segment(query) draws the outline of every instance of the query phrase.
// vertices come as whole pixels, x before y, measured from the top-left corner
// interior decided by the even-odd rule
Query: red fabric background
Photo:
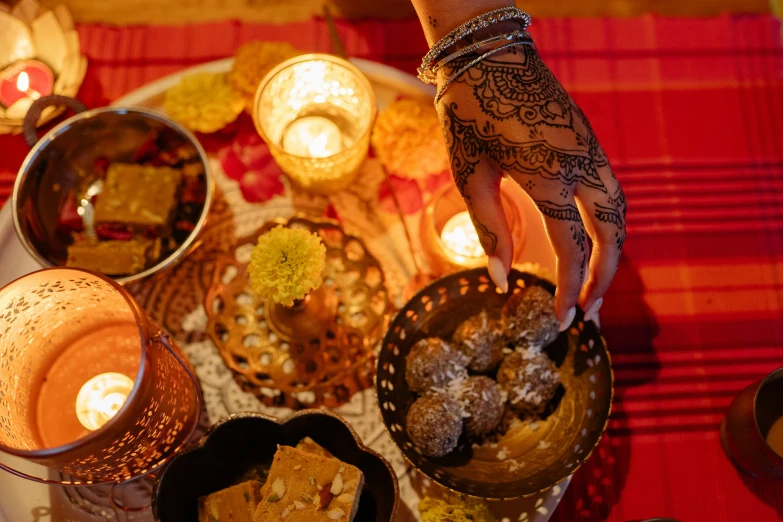
[[[726,460],[718,441],[718,425],[729,403],[741,389],[783,364],[783,206],[783,56],[779,22],[771,17],[728,16],[711,19],[670,19],[650,17],[627,20],[591,19],[536,20],[532,29],[545,59],[590,118],[625,187],[629,205],[628,232],[624,259],[601,313],[616,372],[616,398],[607,436],[591,459],[576,474],[553,520],[625,521],[666,515],[687,522],[762,522],[783,519],[783,485],[743,477]],[[90,64],[79,98],[91,107],[103,105],[138,86],[184,67],[232,55],[238,44],[253,39],[288,40],[304,50],[329,50],[328,35],[322,20],[284,26],[220,23],[181,27],[107,27],[86,24],[78,29]],[[392,22],[339,23],[349,54],[376,60],[413,72],[426,47],[416,20]],[[8,197],[15,174],[27,151],[22,137],[0,136],[0,202]]]

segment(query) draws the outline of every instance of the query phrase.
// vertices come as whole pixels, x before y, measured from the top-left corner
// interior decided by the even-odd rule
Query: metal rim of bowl
[[[609,370],[610,385],[609,407],[605,421],[598,437],[594,445],[578,463],[566,474],[559,480],[553,484],[533,492],[507,497],[483,497],[457,490],[451,487],[442,480],[421,470],[409,457],[405,449],[399,446],[384,416],[382,415],[384,428],[407,463],[414,469],[450,492],[472,498],[487,501],[510,501],[522,498],[527,498],[541,493],[552,488],[570,476],[574,475],[591,456],[600,443],[608,427],[609,420],[611,416],[615,391],[614,385],[615,377],[610,354],[605,338],[598,329],[598,335],[605,349]],[[405,313],[407,305],[421,296],[427,289],[436,284],[442,279],[458,275],[464,272],[482,270],[481,267],[458,272],[450,273],[428,284],[404,304],[391,320],[384,339],[381,350],[385,349],[386,343],[386,338],[396,322],[397,318]],[[379,389],[380,383],[376,381],[376,389],[375,398],[379,410],[383,411],[380,399]],[[380,362],[380,357],[376,357],[376,376],[378,372],[377,367]],[[538,279],[541,277],[528,273]]]
[[[253,418],[265,420],[283,426],[289,421],[303,416],[322,415],[333,418],[341,422],[347,429],[353,438],[358,450],[376,458],[384,465],[392,479],[394,490],[394,499],[390,521],[394,521],[399,511],[400,499],[400,493],[398,477],[392,466],[384,456],[364,444],[356,431],[344,418],[330,410],[324,409],[306,409],[295,412],[286,418],[278,418],[262,413],[250,412],[234,413],[222,418],[209,428],[205,434],[199,439],[193,447],[174,456],[169,462],[167,467],[193,451],[199,450],[203,448],[212,434],[223,425],[236,419]],[[165,474],[165,468],[156,478],[152,495],[152,505],[153,517],[158,521],[158,501],[160,485]]]
[[[43,268],[58,267],[65,267],[65,265],[56,265],[41,255],[22,230],[20,219],[19,196],[22,187],[28,178],[30,166],[43,149],[78,121],[106,113],[124,114],[135,113],[158,121],[182,134],[196,149],[205,168],[204,173],[206,181],[206,196],[203,208],[194,229],[183,243],[171,254],[151,267],[139,273],[121,277],[105,276],[123,285],[140,281],[176,264],[192,249],[198,236],[206,224],[214,192],[214,178],[211,172],[208,156],[194,134],[186,128],[160,112],[140,107],[102,107],[79,113],[62,122],[47,132],[32,148],[22,163],[14,185],[11,200],[14,227],[19,238],[25,249]]]

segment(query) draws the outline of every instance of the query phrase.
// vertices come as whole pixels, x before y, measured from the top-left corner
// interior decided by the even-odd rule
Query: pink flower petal
[[[404,215],[412,214],[420,210],[423,205],[423,199],[421,190],[416,181],[399,177],[391,174],[389,178]],[[388,212],[393,213],[397,212],[388,183],[384,182],[380,185],[379,196],[379,201],[383,209]]]

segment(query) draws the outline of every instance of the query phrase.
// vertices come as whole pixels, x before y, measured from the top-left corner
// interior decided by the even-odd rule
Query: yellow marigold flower
[[[273,42],[251,41],[239,47],[235,55],[235,59],[231,70],[228,76],[231,84],[244,98],[248,111],[252,111],[252,106],[257,88],[266,74],[274,67],[280,63],[302,53],[286,42]]]
[[[322,285],[322,274],[325,264],[326,249],[317,234],[300,229],[293,229],[279,226],[259,237],[258,243],[253,249],[248,269],[253,290],[261,295],[285,306],[292,306],[295,300],[302,299],[312,290]]]
[[[392,174],[413,179],[420,179],[433,174],[438,174],[450,168],[450,162],[437,114],[431,101],[403,98],[393,102],[379,114],[374,125],[372,136],[372,144],[378,158],[387,170]]]
[[[426,497],[419,502],[418,508],[423,522],[496,522],[496,519],[489,511],[486,503],[478,500],[474,501],[463,501],[455,499],[452,503],[441,500]]]
[[[224,75],[204,72],[184,76],[180,83],[166,91],[164,102],[164,110],[169,116],[192,130],[207,133],[218,131],[235,120],[244,108],[244,101],[240,94],[234,91]]]

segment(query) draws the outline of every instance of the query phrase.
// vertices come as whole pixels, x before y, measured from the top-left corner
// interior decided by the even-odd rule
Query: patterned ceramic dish
[[[581,310],[570,329],[559,336],[545,351],[558,367],[564,391],[551,414],[541,420],[521,423],[512,428],[496,443],[475,446],[463,440],[451,454],[441,458],[428,458],[419,453],[406,432],[406,415],[415,398],[405,381],[406,357],[413,345],[422,338],[435,336],[448,339],[459,324],[484,309],[499,309],[510,295],[501,293],[491,281],[486,270],[482,268],[453,274],[431,284],[411,299],[395,318],[384,340],[378,361],[377,392],[384,422],[396,444],[413,466],[438,483],[455,492],[488,499],[509,499],[531,495],[551,487],[576,471],[589,456],[601,437],[607,425],[613,393],[613,374],[605,343],[593,322],[584,322]],[[554,285],[530,274],[512,270],[508,284],[513,293],[534,284],[554,293]]]
[[[396,515],[399,498],[399,489],[396,475],[388,462],[375,452],[363,445],[354,430],[339,416],[327,410],[308,410],[297,413],[283,421],[259,414],[248,413],[233,415],[217,423],[201,440],[197,447],[175,457],[159,477],[153,490],[152,509],[156,522],[180,522],[186,520],[197,520],[198,498],[250,479],[263,481],[279,444],[294,446],[304,437],[309,437],[340,460],[359,468],[365,476],[365,484],[354,522],[392,522]]]

